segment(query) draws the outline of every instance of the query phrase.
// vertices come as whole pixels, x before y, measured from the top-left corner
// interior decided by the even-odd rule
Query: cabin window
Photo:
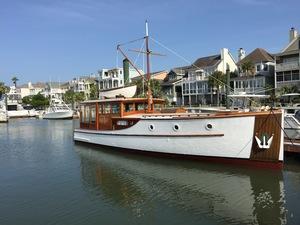
[[[156,110],[160,110],[162,108],[161,105],[162,104],[154,104],[154,109]]]
[[[90,115],[90,121],[91,123],[95,123],[96,121],[96,107],[95,106],[91,106],[90,109],[90,113],[91,117]]]
[[[110,103],[105,103],[104,106],[103,110],[103,114],[110,114],[111,112],[111,107]]]
[[[90,122],[90,108],[87,104],[85,107],[85,112],[84,110],[85,114],[85,121],[83,122],[88,123]]]
[[[99,114],[103,114],[103,104],[99,104]]]
[[[126,104],[125,105],[125,112],[135,111],[134,110],[134,104],[132,103],[128,103]]]
[[[117,102],[116,104],[112,104],[112,114],[119,114],[120,112],[120,106]]]
[[[139,103],[135,104],[135,109],[136,111],[140,111],[145,109],[145,107],[144,103]]]
[[[84,107],[82,104],[80,112],[80,122],[83,123],[84,121]]]

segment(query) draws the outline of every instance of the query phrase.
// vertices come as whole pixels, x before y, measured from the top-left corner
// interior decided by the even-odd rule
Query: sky
[[[145,36],[145,20],[149,20],[150,49],[166,56],[151,56],[151,71],[168,70],[174,67],[188,65],[198,58],[210,55],[219,54],[221,48],[228,48],[234,57],[237,57],[237,50],[242,46],[248,54],[258,46],[273,54],[279,52],[287,45],[289,37],[289,28],[294,27],[300,31],[300,0],[111,0],[0,0],[0,80],[8,85],[12,85],[11,77],[17,76],[20,84],[41,81],[66,81],[84,75],[89,75],[103,68],[113,68],[117,66],[121,66],[122,58],[116,49],[117,44],[122,43]],[[143,58],[138,54],[128,51],[132,49],[140,49],[143,45],[142,41],[123,46],[123,49],[140,68],[144,68]]]

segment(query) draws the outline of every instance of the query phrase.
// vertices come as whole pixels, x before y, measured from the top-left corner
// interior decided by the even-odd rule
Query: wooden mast
[[[150,70],[150,53],[151,53],[149,49],[149,40],[148,27],[148,23],[146,19],[146,34],[145,38],[146,50],[146,54],[147,72],[147,84],[148,88],[147,95],[147,104],[148,102],[147,112],[152,112],[152,94],[150,84],[150,77],[151,79]]]

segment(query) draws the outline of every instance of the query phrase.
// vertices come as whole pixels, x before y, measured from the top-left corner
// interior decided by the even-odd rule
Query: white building
[[[91,93],[91,88],[93,85],[97,85],[97,81],[96,76],[97,75],[93,74],[88,76],[83,76],[76,78],[69,82],[70,89],[71,89],[75,92],[79,92],[84,93],[85,98],[87,101],[90,97]]]
[[[26,96],[35,95],[44,91],[46,86],[46,84],[41,82],[38,82],[33,84],[30,82],[27,83],[29,84],[20,85],[22,86],[17,87],[17,93],[18,91],[21,95],[21,99],[22,98]]]
[[[213,99],[217,97],[213,94],[215,94],[215,90],[209,85],[208,81],[210,75],[217,71],[221,71],[225,75],[227,70],[233,72],[237,71],[237,66],[235,60],[227,48],[223,48],[220,50],[220,54],[204,57],[197,59],[192,65],[181,68],[186,72],[182,80],[182,103],[185,105],[213,104]],[[225,90],[224,88],[221,90],[224,95]]]
[[[297,87],[297,88],[300,93],[300,36],[295,28],[291,28],[289,32],[289,42],[285,48],[279,53],[278,52],[275,56],[276,64],[275,72],[276,70],[275,82],[277,90],[279,93],[281,88],[286,86],[293,87],[293,86]]]
[[[274,56],[265,50],[261,48],[257,48],[246,56],[240,59],[238,63],[237,63],[239,70],[238,76],[231,79],[232,84],[234,93],[237,94],[244,92],[248,94],[269,94],[274,88],[274,71],[275,63]],[[243,71],[243,64],[247,63],[253,66],[249,71]]]
[[[123,60],[123,68],[119,67],[117,68],[107,69],[103,69],[99,71],[98,70],[99,80],[99,91],[112,89],[116,88],[123,87],[127,84],[131,83],[133,78],[140,76],[140,75],[135,69],[130,67],[129,62],[127,59]],[[138,71],[142,74],[144,74],[145,73],[141,70]]]

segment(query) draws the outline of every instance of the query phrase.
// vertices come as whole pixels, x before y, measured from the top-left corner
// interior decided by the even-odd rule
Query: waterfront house
[[[86,100],[90,99],[91,94],[91,90],[92,86],[97,86],[97,79],[95,74],[92,74],[88,76],[81,76],[77,78],[75,78],[71,81],[69,83],[69,89],[71,89],[75,92],[79,92],[84,93],[85,98]]]
[[[18,91],[21,95],[21,99],[22,98],[26,96],[35,95],[44,91],[46,87],[46,83],[42,82],[33,83],[29,82],[26,84],[24,84],[17,87]]]
[[[185,74],[182,80],[182,101],[183,105],[213,104],[214,102],[216,91],[214,88],[209,85],[208,79],[210,75],[217,71],[220,71],[225,74],[228,69],[231,72],[235,72],[237,69],[236,61],[231,54],[228,49],[222,48],[219,54],[198,58],[193,64],[189,66],[184,68]],[[225,88],[221,88],[221,96],[225,95]]]
[[[276,65],[275,69],[276,75],[276,84],[275,82],[276,91],[279,92],[282,87],[287,86],[295,86],[299,89],[297,90],[300,91],[300,77],[299,73],[300,67],[300,37],[298,34],[297,30],[295,28],[291,28],[289,32],[289,42],[287,46],[279,53],[275,55]]]
[[[62,99],[65,93],[69,88],[69,83],[67,82],[62,83],[60,82],[47,82],[45,85],[44,91],[42,93],[45,97],[49,97],[53,98]]]
[[[182,79],[185,74],[185,72],[188,67],[177,67],[179,68],[174,68],[169,71],[166,76],[161,85],[164,96],[165,97],[166,97],[169,103],[169,104],[176,105],[182,105]]]
[[[236,94],[242,93],[253,94],[269,94],[274,88],[274,71],[275,63],[274,56],[265,50],[261,48],[257,48],[250,53],[246,56],[244,56],[244,51],[241,47],[238,52],[239,60],[237,64],[238,68],[238,76],[231,78],[231,82],[233,87],[233,92]]]

